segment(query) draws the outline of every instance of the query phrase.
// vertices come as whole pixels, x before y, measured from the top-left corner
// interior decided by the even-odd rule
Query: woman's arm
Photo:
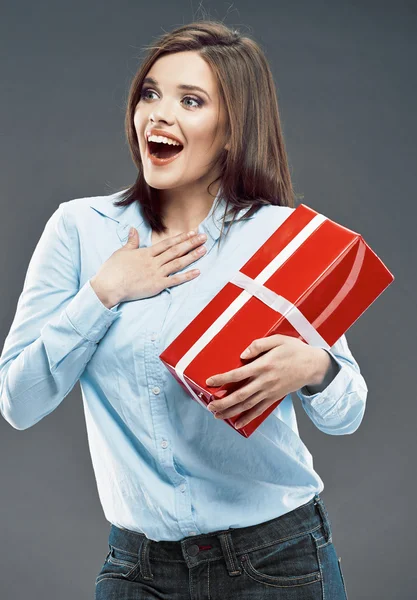
[[[75,385],[95,351],[98,343],[110,326],[120,315],[117,305],[110,310],[101,302],[88,281],[79,290],[79,265],[74,263],[65,221],[65,203],[61,203],[48,221],[31,258],[14,318],[0,357],[0,413],[15,429],[22,430],[32,426],[56,408]]]
[[[338,372],[334,371],[329,375],[330,383],[321,391],[311,394],[317,388],[309,389],[313,386],[301,388],[296,392],[306,413],[316,426],[325,433],[332,435],[341,435],[353,433],[359,427],[364,414],[368,389],[365,381],[360,371],[358,364],[349,349],[346,336],[342,335],[331,348],[327,351],[339,367]]]

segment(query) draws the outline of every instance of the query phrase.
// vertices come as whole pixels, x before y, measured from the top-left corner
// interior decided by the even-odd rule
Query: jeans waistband
[[[149,559],[168,561],[185,561],[190,568],[203,561],[224,558],[230,575],[240,574],[239,562],[236,557],[241,554],[311,532],[323,526],[326,542],[331,540],[331,527],[327,511],[320,496],[317,492],[314,497],[307,503],[290,512],[271,520],[255,525],[242,528],[231,528],[187,537],[178,541],[158,541],[150,540],[142,533],[119,528],[112,523],[109,536],[109,544],[138,556],[141,562],[141,571],[144,578],[153,579]]]

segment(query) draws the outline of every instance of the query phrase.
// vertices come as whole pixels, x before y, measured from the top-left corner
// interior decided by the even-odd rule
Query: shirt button
[[[322,404],[324,402],[324,398],[319,398],[317,401],[318,404]]]
[[[153,393],[155,394],[159,394],[160,392],[160,388],[156,386],[152,388]]]
[[[161,447],[163,448],[167,448],[168,444],[169,443],[165,440],[164,439],[161,443]]]
[[[195,531],[191,531],[190,530],[189,535],[197,535],[197,532]]]
[[[157,336],[156,332],[155,334],[154,332],[151,336],[151,340],[154,341],[156,340]]]
[[[180,485],[180,491],[183,492],[184,492],[186,488],[186,484],[184,483]]]

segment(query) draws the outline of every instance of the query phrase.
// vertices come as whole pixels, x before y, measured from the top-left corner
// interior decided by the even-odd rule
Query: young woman
[[[80,380],[90,449],[102,507],[110,526],[109,551],[96,580],[96,600],[114,598],[227,599],[345,599],[346,593],[327,511],[320,495],[324,483],[314,469],[312,457],[299,436],[291,394],[296,393],[309,417],[321,431],[331,435],[352,434],[359,426],[365,410],[367,387],[344,336],[328,351],[282,334],[254,340],[240,369],[216,374],[212,386],[248,378],[247,385],[215,402],[217,417],[190,398],[159,360],[160,353],[294,210],[294,200],[272,75],[262,51],[254,41],[216,21],[196,21],[163,35],[148,53],[132,82],[126,116],[127,137],[138,174],[133,186],[111,195],[77,199],[61,203],[49,220],[32,257],[12,325],[0,360],[2,416],[16,429],[28,428],[53,411]],[[235,432],[222,419],[243,412],[247,422],[284,395],[285,399],[248,439]]]

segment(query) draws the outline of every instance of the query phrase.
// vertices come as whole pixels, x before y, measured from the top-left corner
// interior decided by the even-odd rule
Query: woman
[[[218,418],[191,399],[160,361],[159,355],[252,254],[294,210],[294,200],[272,75],[262,51],[254,41],[216,21],[197,21],[166,34],[152,47],[131,84],[126,117],[127,135],[138,175],[132,187],[112,195],[77,199],[61,203],[48,222],[31,259],[14,320],[1,356],[1,412],[15,429],[27,429],[55,409],[80,380],[90,449],[101,502],[110,527],[109,551],[96,580],[96,599],[125,598],[228,598],[343,599],[346,593],[326,508],[320,496],[324,484],[313,468],[312,457],[299,436],[291,395],[295,391],[309,417],[321,431],[333,435],[352,433],[361,425],[368,389],[343,335],[329,351],[309,346],[300,340],[283,335],[254,340],[240,369],[215,375],[213,386],[250,377],[242,389],[215,402]],[[233,431],[222,419],[243,412],[247,422],[283,395],[285,399],[248,439]]]

